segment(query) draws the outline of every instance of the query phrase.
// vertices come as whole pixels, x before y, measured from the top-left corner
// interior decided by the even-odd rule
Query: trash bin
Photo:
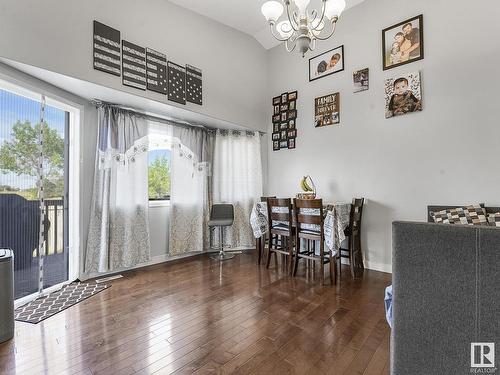
[[[8,340],[12,338],[14,334],[14,284],[13,280],[14,266],[14,254],[12,250],[8,249],[0,249],[0,343]]]

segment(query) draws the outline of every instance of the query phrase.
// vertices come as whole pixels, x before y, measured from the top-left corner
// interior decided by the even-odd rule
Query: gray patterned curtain
[[[148,126],[145,117],[111,106],[99,106],[98,111],[98,141],[96,155],[94,186],[89,233],[84,266],[85,274],[106,272],[134,266],[150,259],[150,247],[148,213]]]

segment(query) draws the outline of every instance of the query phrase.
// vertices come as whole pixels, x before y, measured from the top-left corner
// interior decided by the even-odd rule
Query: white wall
[[[203,107],[188,103],[184,108],[255,129],[264,129],[266,121],[264,111],[266,80],[266,52],[254,38],[173,4],[165,0],[84,0],[24,0],[20,1],[0,0],[0,21],[2,28],[0,35],[0,56],[90,82],[125,91],[159,101],[166,101],[165,96],[152,92],[139,90],[122,85],[121,78],[95,70],[92,65],[92,40],[94,19],[120,30],[122,39],[166,53],[169,59],[180,64],[190,64],[203,69]]]
[[[341,19],[336,35],[330,41],[319,43],[317,51],[303,59],[297,54],[287,54],[282,46],[275,47],[269,54],[269,73],[270,85],[267,101],[268,119],[272,116],[271,98],[285,91],[298,90],[297,149],[273,152],[269,141],[269,170],[268,195],[293,196],[299,189],[298,183],[301,176],[309,174],[316,180],[319,196],[328,201],[350,201],[355,195],[368,198],[363,221],[363,244],[368,268],[391,271],[391,222],[395,220],[426,220],[426,205],[431,204],[462,204],[481,202],[500,205],[500,175],[497,154],[500,144],[500,129],[498,118],[500,49],[495,39],[500,33],[500,6],[493,0],[475,2],[438,0],[413,1],[407,0],[369,0],[347,11]],[[424,17],[425,59],[387,71],[382,70],[381,29],[422,13]],[[383,80],[394,75],[418,70],[422,72],[423,112],[385,120]],[[345,71],[308,83],[308,58],[343,44],[345,48]],[[341,93],[341,125],[315,129],[313,122],[313,98],[335,92]],[[370,90],[360,93],[352,94],[352,71],[370,67]],[[272,130],[268,120],[268,133]]]

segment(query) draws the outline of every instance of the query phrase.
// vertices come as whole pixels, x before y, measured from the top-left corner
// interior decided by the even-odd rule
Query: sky
[[[11,140],[12,127],[18,120],[22,122],[29,121],[32,125],[40,122],[40,102],[0,89],[0,146],[7,140]],[[13,173],[9,172],[7,173],[0,173],[0,185],[8,185],[22,189],[31,188],[36,186],[36,178],[26,175],[19,176]],[[50,106],[46,106],[45,111],[45,121],[51,128],[56,129],[61,137],[64,137],[65,115],[65,111]]]
[[[40,118],[40,102],[0,89],[0,146],[7,140],[11,140],[12,127],[18,120],[22,122],[27,120],[33,124],[39,123]],[[25,175],[19,176],[13,173],[9,172],[7,173],[0,173],[0,185],[8,185],[22,189],[31,188],[36,187],[36,177]],[[64,137],[65,117],[65,111],[50,106],[46,106],[45,111],[45,121],[51,128],[56,129],[61,137]],[[153,150],[149,152],[148,161],[149,165],[160,156],[165,156],[170,161],[170,150]]]

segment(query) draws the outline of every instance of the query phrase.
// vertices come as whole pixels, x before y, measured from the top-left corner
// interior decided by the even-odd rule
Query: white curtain
[[[207,248],[208,240],[208,229],[206,225],[208,219],[210,203],[209,198],[210,185],[209,180],[213,150],[213,134],[205,129],[181,127],[175,126],[174,131],[174,138],[172,148],[171,196],[170,219],[169,255],[174,256],[192,252],[202,252]]]
[[[253,204],[259,200],[262,193],[261,141],[259,133],[218,130],[216,134],[213,167],[213,203],[233,203],[235,210],[235,220],[233,226],[225,232],[225,245],[234,248],[255,248],[255,242],[249,220]]]
[[[108,106],[98,108],[98,142],[97,146],[94,185],[89,233],[85,261],[85,273],[105,272],[134,266],[150,259],[150,245],[148,215],[148,127],[145,118],[117,108]]]

